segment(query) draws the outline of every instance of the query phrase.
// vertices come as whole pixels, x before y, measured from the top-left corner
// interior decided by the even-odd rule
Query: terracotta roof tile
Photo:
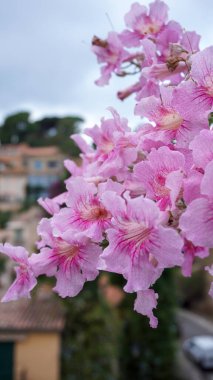
[[[48,146],[44,147],[27,147],[27,148],[22,151],[24,152],[22,152],[24,156],[36,157],[39,156],[53,156],[61,154],[58,148],[59,147],[53,146]]]
[[[39,299],[33,298],[29,300],[27,299],[20,299],[22,300],[6,303],[0,303],[0,333],[5,332],[14,332],[37,331],[62,331],[65,322],[64,313],[63,309],[60,303],[53,298],[49,299]]]
[[[62,155],[58,147],[56,146],[33,147],[32,147],[26,144],[20,144],[14,145],[10,144],[6,144],[1,146],[0,147],[0,154],[4,154],[14,156],[47,156]]]

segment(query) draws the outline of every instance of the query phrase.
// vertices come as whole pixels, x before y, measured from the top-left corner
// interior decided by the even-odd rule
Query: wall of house
[[[14,360],[14,380],[60,380],[60,334],[56,333],[29,333],[22,341],[17,341],[15,345]]]
[[[4,210],[5,209],[9,209],[13,210],[15,207],[20,206],[20,202],[22,202],[23,201],[25,197],[27,181],[27,177],[23,175],[8,175],[2,174],[4,175],[0,175],[0,183],[1,181],[0,190],[0,209]]]
[[[63,157],[61,154],[57,154],[54,156],[48,156],[28,157],[27,160],[27,166],[26,166],[28,173],[32,174],[55,175],[59,175],[61,172],[62,167],[63,169]]]
[[[6,230],[7,230],[7,241],[13,245],[22,245],[30,252],[35,250],[35,243],[38,239],[37,230],[37,226],[42,216],[42,210],[38,207],[32,207],[27,211],[16,215],[8,222]],[[0,234],[0,240],[1,238],[1,232]]]

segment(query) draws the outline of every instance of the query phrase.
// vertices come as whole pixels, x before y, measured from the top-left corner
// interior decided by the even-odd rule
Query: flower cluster
[[[102,119],[100,125],[84,130],[84,134],[92,138],[93,144],[89,144],[83,135],[72,135],[73,140],[80,146],[82,165],[78,166],[68,158],[64,165],[71,175],[66,181],[66,192],[53,199],[43,199],[38,201],[51,216],[42,219],[38,227],[39,240],[38,245],[39,252],[29,256],[23,248],[7,244],[0,246],[0,251],[9,256],[18,264],[16,280],[3,299],[7,301],[29,295],[39,275],[56,276],[55,290],[61,297],[74,296],[80,292],[85,282],[96,279],[100,270],[121,274],[126,279],[125,292],[136,292],[135,310],[149,317],[151,327],[157,327],[157,320],[153,313],[158,297],[152,287],[165,269],[180,266],[185,276],[190,276],[195,257],[203,258],[209,255],[209,248],[213,248],[213,132],[209,126],[213,103],[213,46],[199,51],[199,37],[195,32],[186,32],[176,21],[168,21],[168,7],[163,1],[155,0],[148,8],[135,2],[125,17],[126,28],[122,33],[110,32],[106,40],[93,37],[92,48],[101,66],[101,75],[96,84],[103,85],[108,83],[112,73],[122,77],[131,74],[137,75],[137,82],[125,90],[118,93],[120,100],[135,92],[136,98],[135,114],[143,118],[140,126],[134,131],[130,128],[126,119],[120,117],[114,109],[110,108],[111,116],[107,119]],[[213,273],[212,267],[208,267],[209,274]]]

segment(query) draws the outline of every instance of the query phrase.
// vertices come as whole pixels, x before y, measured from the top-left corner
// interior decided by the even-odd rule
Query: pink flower
[[[182,264],[182,252],[181,254],[182,241],[177,232],[169,228],[166,228],[161,225],[161,214],[158,208],[154,202],[141,196],[137,198],[125,200],[116,194],[109,191],[102,195],[102,201],[106,208],[112,215],[112,227],[107,230],[107,236],[109,241],[109,245],[102,253],[101,258],[100,269],[122,274],[128,280],[124,290],[131,292],[148,289],[160,276],[164,268]]]
[[[72,177],[80,177],[84,178],[87,182],[92,183],[98,184],[100,182],[104,181],[104,177],[98,174],[99,169],[100,165],[95,160],[95,151],[91,154],[81,154],[82,162],[81,161],[81,166],[75,165],[77,164],[73,161],[68,159],[64,161],[65,168],[70,172],[71,176],[71,177],[66,180],[65,184],[72,180]]]
[[[40,239],[37,243],[37,248],[39,249],[46,246],[51,246],[52,242],[52,228],[51,224],[52,218],[50,219],[46,218],[42,218],[39,223],[37,228],[37,232],[40,237]]]
[[[213,181],[213,161],[208,164],[206,168],[205,173],[201,182],[201,195],[203,195],[203,198],[199,198],[192,201],[188,206],[186,210],[182,215],[180,219],[179,225],[187,239],[191,241],[194,245],[206,247],[211,248],[213,247],[213,233],[212,235],[213,227],[213,189],[212,185]]]
[[[97,124],[92,128],[85,129],[83,132],[93,139],[96,149],[91,148],[80,135],[71,136],[74,140],[83,151],[82,158],[83,162],[81,168],[77,167],[72,161],[68,160],[65,161],[65,166],[73,176],[83,176],[88,182],[92,182],[97,184],[104,181],[108,177],[116,176],[118,180],[123,180],[128,172],[129,170],[129,166],[137,159],[137,146],[138,142],[135,135],[128,126],[127,119],[121,118],[117,112],[112,108],[109,109],[113,117],[109,119],[102,118],[100,128]],[[69,179],[65,182],[69,183]]]
[[[207,130],[201,130],[199,134],[193,139],[189,146],[192,150],[193,158],[194,163],[197,168],[204,169],[209,162],[213,160],[213,131]]]
[[[93,38],[92,45],[92,50],[96,55],[99,63],[103,63],[103,66],[101,68],[101,76],[95,83],[100,86],[108,84],[110,78],[113,71],[118,72],[119,74],[120,67],[123,62],[129,58],[129,52],[125,51],[122,43],[119,36],[116,32],[109,32],[107,40],[102,40],[96,37]]]
[[[79,160],[78,165],[77,165],[75,161],[68,159],[67,158],[64,162],[64,166],[72,176],[82,176],[89,179],[93,177],[97,174],[97,165],[94,164],[95,151],[91,145],[87,142],[85,140],[81,135],[82,134],[74,134],[70,136],[73,141],[74,141],[81,151],[82,153],[80,154],[81,160]]]
[[[52,233],[50,222],[46,218],[46,231],[43,225],[40,231],[41,234],[46,233],[43,241],[47,240],[48,244],[42,247],[39,254],[33,254],[31,257],[31,263],[33,266],[34,270],[37,275],[45,274],[48,276],[55,276],[57,281],[54,289],[61,297],[74,296],[79,293],[86,281],[94,280],[98,274],[97,265],[98,259],[102,249],[96,244],[92,242],[86,236],[75,237],[70,230],[69,233],[65,233],[60,237],[55,237]],[[48,228],[48,223],[49,225],[49,231]]]
[[[54,234],[59,234],[59,236],[66,231],[76,231],[76,233],[82,233],[97,242],[102,241],[103,237],[103,232],[110,226],[111,216],[110,212],[107,210],[101,202],[99,197],[102,192],[101,189],[101,185],[98,189],[95,185],[87,182],[79,177],[74,178],[67,184],[68,192],[66,203],[68,207],[62,208],[60,212],[53,217],[52,222],[52,227],[54,231]],[[113,189],[113,180],[109,184],[109,188]],[[119,184],[118,187],[120,189]]]
[[[179,98],[185,98],[185,108],[193,107],[195,115],[200,117],[201,114],[204,118],[208,119],[208,114],[211,110],[213,106],[213,71],[212,62],[213,46],[205,49],[204,50],[191,55],[191,70],[190,74],[192,80],[188,80],[185,82],[183,82],[178,92]]]
[[[162,30],[159,34],[156,43],[156,47],[157,49],[160,53],[160,61],[162,62],[166,62],[170,55],[170,48],[171,44],[179,42],[183,32],[181,27],[180,24],[174,21],[170,21]]]
[[[28,252],[22,247],[18,246],[13,246],[8,243],[0,244],[0,252],[6,255],[18,265],[15,267],[16,275],[16,279],[10,287],[2,299],[2,302],[8,302],[13,300],[17,300],[22,297],[30,298],[30,292],[35,286],[37,282],[35,275],[28,256]]]
[[[187,205],[194,200],[201,197],[200,188],[201,181],[203,176],[199,171],[192,169],[191,168],[191,172],[188,175],[183,181],[183,198],[186,205]]]
[[[198,53],[194,54],[191,59],[192,61],[191,75],[194,81],[196,81],[197,85],[198,86],[194,85],[191,99],[196,106],[199,106],[200,109],[205,110],[211,109],[213,105],[213,67],[212,63],[213,47],[211,46]]]
[[[140,313],[149,317],[150,321],[150,325],[152,328],[156,328],[158,324],[158,320],[153,314],[153,308],[156,308],[157,304],[158,294],[153,291],[155,290],[149,289],[146,290],[137,292],[137,297],[134,306],[134,310]]]
[[[152,65],[143,69],[142,73],[147,79],[156,80],[162,80],[160,81],[169,80],[173,82],[174,78],[178,77],[178,79],[177,83],[179,83],[181,78],[180,75],[182,73],[186,73],[187,69],[185,62],[179,62],[174,68],[173,70],[170,70],[167,63],[155,63]]]
[[[167,144],[174,142],[177,148],[184,148],[188,146],[188,144],[200,129],[206,127],[201,122],[194,117],[194,109],[192,106],[186,108],[184,104],[184,98],[178,96],[178,89],[174,90],[170,87],[161,87],[161,99],[153,96],[143,99],[135,106],[135,114],[146,117],[151,121],[155,123],[155,126],[150,129],[149,135],[151,139],[162,141]]]
[[[158,205],[161,210],[164,210],[168,208],[173,209],[175,208],[175,203],[180,193],[182,187],[183,177],[183,173],[185,161],[183,154],[175,151],[171,151],[168,147],[161,147],[157,150],[154,148],[148,156],[148,160],[142,161],[135,165],[134,169],[135,177],[139,183],[143,186],[147,197],[152,199],[158,202]]]
[[[117,92],[117,96],[120,100],[124,100],[125,99],[131,95],[136,92],[136,93],[141,90],[141,83],[139,82],[137,82],[123,90]]]
[[[92,128],[85,130],[85,133],[93,139],[93,141],[97,147],[96,153],[94,159],[97,163],[97,174],[105,177],[117,176],[118,180],[123,179],[123,177],[128,170],[128,165],[132,164],[137,159],[137,143],[134,132],[132,133],[125,118],[120,118],[119,114],[114,109],[110,108],[113,118],[107,120],[103,119],[101,121],[101,125],[99,128],[97,125]]]
[[[189,71],[189,58],[191,54],[197,52],[199,49],[199,44],[200,36],[193,32],[187,32],[183,33],[182,29],[179,24],[171,20],[163,29],[160,33],[156,42],[156,48],[160,54],[157,62],[150,63],[147,67],[142,70],[142,74],[149,79],[166,80],[170,80],[170,82],[177,84],[183,81],[183,74],[186,75]]]
[[[201,37],[202,36],[198,35],[195,31],[185,31],[183,34],[182,38],[180,43],[182,47],[186,50],[191,54],[193,54],[199,51],[199,45]]]
[[[136,96],[136,100],[139,101],[143,98],[145,98],[153,95],[156,97],[160,96],[160,89],[158,84],[156,81],[149,78],[145,78],[142,74],[140,81],[140,91],[137,92]]]
[[[139,46],[140,40],[147,36],[156,38],[158,34],[167,20],[168,7],[163,1],[157,0],[150,4],[149,9],[149,13],[146,7],[137,3],[132,4],[130,11],[125,15],[125,22],[127,27],[132,31],[126,30],[120,35],[123,43],[128,47]]]
[[[194,262],[195,257],[205,258],[206,257],[209,255],[209,251],[207,248],[203,247],[197,247],[193,245],[190,241],[186,240],[185,240],[183,248],[184,257],[184,261],[182,267],[182,272],[185,277],[190,277],[192,273],[192,266]]]

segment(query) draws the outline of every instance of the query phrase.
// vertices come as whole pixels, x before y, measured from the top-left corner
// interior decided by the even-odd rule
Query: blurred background
[[[132,1],[94,0],[85,1],[64,0],[58,1],[0,0],[0,31],[1,49],[0,74],[0,241],[25,246],[30,252],[35,251],[36,231],[37,223],[44,214],[36,201],[40,196],[55,196],[63,190],[63,181],[67,175],[63,167],[63,160],[68,157],[78,161],[79,150],[69,138],[71,134],[97,123],[102,115],[106,115],[106,107],[112,106],[129,119],[133,128],[140,121],[133,117],[134,98],[129,99],[123,103],[116,99],[117,90],[125,87],[130,79],[113,78],[111,84],[103,89],[95,86],[93,81],[99,77],[99,68],[90,49],[93,34],[104,38],[109,30],[121,31],[124,27],[123,16],[129,9]],[[188,359],[182,348],[187,339],[199,335],[213,337],[213,305],[208,295],[210,277],[201,269],[210,262],[206,258],[205,262],[195,262],[193,278],[183,278],[179,271],[169,271],[156,283],[156,290],[160,293],[159,307],[156,313],[159,319],[159,326],[157,330],[150,329],[147,319],[133,312],[134,296],[122,292],[123,280],[118,276],[103,273],[96,282],[86,284],[84,291],[74,299],[59,300],[51,291],[53,283],[41,279],[38,289],[33,295],[32,300],[23,300],[0,305],[0,380],[144,380],[213,379],[213,371],[205,372]],[[210,46],[213,33],[212,14],[212,0],[168,0],[171,18],[176,20],[189,30],[195,30],[202,35],[201,47]],[[12,281],[14,273],[10,263],[0,259],[0,293],[2,294]],[[143,4],[150,3],[144,0]]]

